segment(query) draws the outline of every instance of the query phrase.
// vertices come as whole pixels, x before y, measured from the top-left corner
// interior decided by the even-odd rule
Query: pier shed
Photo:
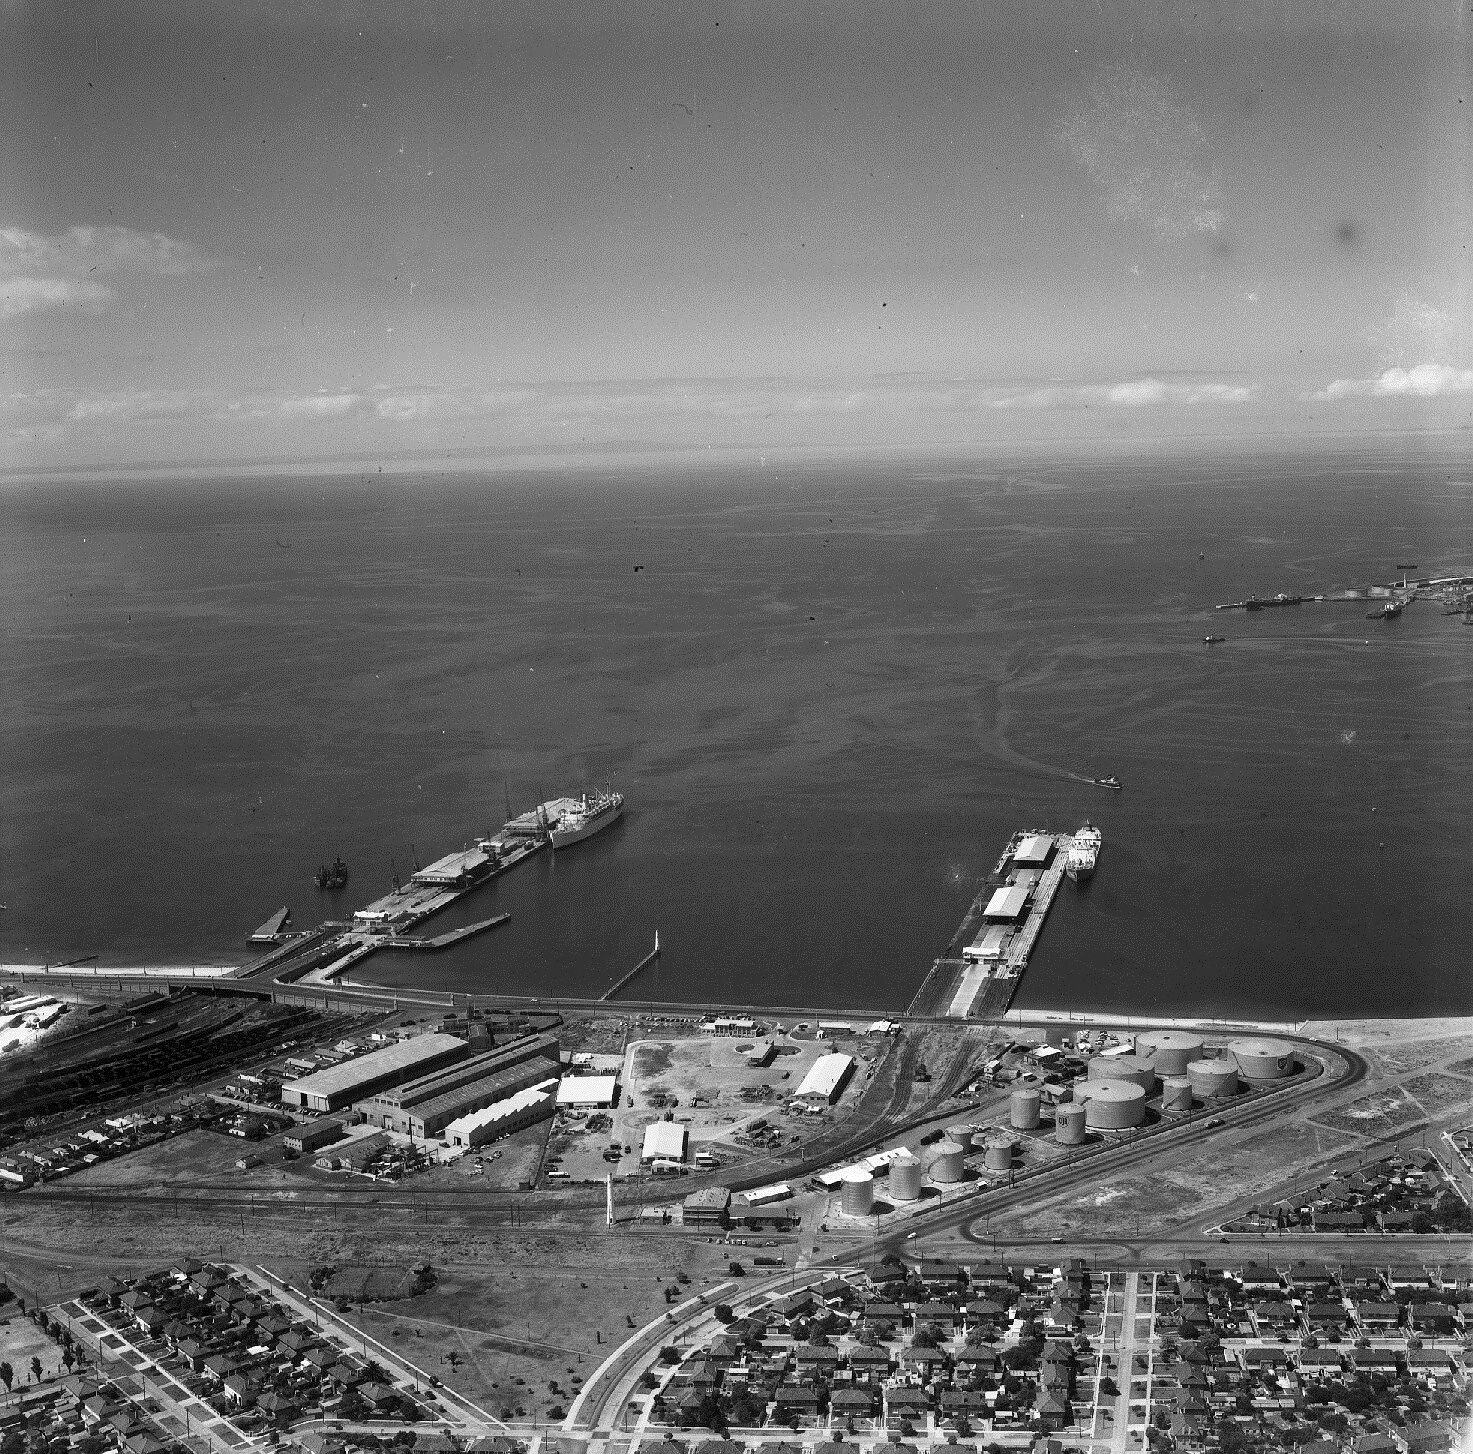
[[[462,887],[474,881],[496,864],[495,854],[479,846],[446,855],[416,872],[411,878],[414,883],[427,886],[444,887]]]
[[[1054,851],[1055,839],[1049,834],[1030,834],[1024,836],[1012,856],[1012,861],[1016,866],[1042,869],[1046,867]]]
[[[1007,924],[993,924],[988,926],[962,950],[963,958],[972,963],[1001,961],[1005,957],[1012,930]]]
[[[1020,885],[997,888],[991,896],[984,911],[984,917],[990,921],[1015,922],[1024,912],[1028,899],[1028,887]]]

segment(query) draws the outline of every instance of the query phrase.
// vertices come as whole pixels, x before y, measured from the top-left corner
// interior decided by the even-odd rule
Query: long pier
[[[438,951],[465,940],[507,922],[511,916],[509,912],[504,912],[490,918],[431,937],[419,937],[398,935],[377,938],[373,941],[376,947],[399,950]]]
[[[656,930],[653,950],[638,963],[627,973],[611,985],[600,998],[600,1002],[608,1002],[630,983],[649,965],[659,959],[661,951],[659,940],[658,930]]]
[[[1015,834],[973,900],[942,956],[937,959],[907,1009],[906,1015],[998,1020],[1008,1011],[1050,909],[1065,875],[1064,859],[1073,843],[1073,834],[1046,834],[1053,840],[1052,861],[1032,885],[1026,919],[1004,947],[999,958],[971,961],[964,953],[983,923],[986,907],[994,891],[1010,882],[1016,867],[1012,858],[1027,833]]]

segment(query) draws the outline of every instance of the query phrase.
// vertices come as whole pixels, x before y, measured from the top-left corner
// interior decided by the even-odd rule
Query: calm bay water
[[[553,861],[544,856],[481,891],[437,927],[511,910],[508,926],[440,956],[378,956],[365,977],[455,990],[597,993],[644,955],[658,926],[666,954],[641,988],[667,997],[902,1008],[1014,829],[1097,821],[1106,835],[1098,875],[1085,892],[1064,886],[1025,981],[1021,1005],[1274,1015],[1468,1012],[1470,1007],[1473,630],[1425,602],[1383,625],[1352,604],[1217,615],[1215,601],[1387,579],[1399,560],[1429,572],[1473,569],[1468,478],[1440,465],[1288,460],[976,471],[931,462],[660,476],[435,477],[6,487],[0,498],[3,610],[0,827],[0,960],[211,961],[244,956],[243,935],[284,902],[301,927],[364,902],[402,874],[552,793],[607,783],[627,793],[626,821]],[[331,902],[309,884],[317,863],[338,851],[353,867],[348,893]],[[1119,775],[1117,796],[1068,775]]]

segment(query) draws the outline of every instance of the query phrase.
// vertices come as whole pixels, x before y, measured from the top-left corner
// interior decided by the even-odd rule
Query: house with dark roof
[[[1418,1332],[1426,1335],[1446,1337],[1455,1335],[1458,1329],[1458,1320],[1456,1309],[1445,1303],[1413,1303],[1408,1309],[1409,1325]]]
[[[1366,1371],[1395,1372],[1400,1366],[1396,1350],[1372,1348],[1368,1349],[1352,1348],[1346,1351],[1352,1370],[1359,1372]]]
[[[1047,1429],[1058,1430],[1070,1421],[1070,1407],[1067,1399],[1053,1390],[1040,1387],[1034,1405],[1034,1413]]]
[[[869,1419],[874,1417],[879,1403],[879,1391],[866,1383],[834,1387],[830,1393],[829,1404],[832,1416],[835,1420],[846,1418]]]
[[[780,1422],[790,1417],[808,1420],[817,1418],[822,1408],[823,1399],[821,1390],[808,1385],[784,1383],[779,1385],[774,1393],[774,1416]]]

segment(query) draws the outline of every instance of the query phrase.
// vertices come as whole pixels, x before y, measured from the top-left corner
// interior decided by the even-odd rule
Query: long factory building
[[[321,1113],[336,1110],[402,1082],[417,1074],[422,1075],[465,1059],[471,1052],[466,1040],[437,1032],[413,1036],[282,1084],[282,1103]]]
[[[452,1123],[558,1075],[559,1042],[551,1033],[525,1037],[389,1088],[355,1104],[371,1124],[421,1140],[437,1136]]]

